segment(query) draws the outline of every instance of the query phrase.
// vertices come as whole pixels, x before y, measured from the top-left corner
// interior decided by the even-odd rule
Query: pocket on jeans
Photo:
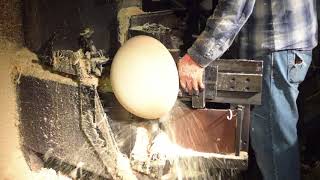
[[[292,58],[288,59],[288,79],[290,83],[300,83],[304,80],[310,65],[312,60],[312,51],[293,51],[293,55]]]

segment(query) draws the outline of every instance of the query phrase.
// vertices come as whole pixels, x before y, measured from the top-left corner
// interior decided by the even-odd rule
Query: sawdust
[[[111,84],[111,81],[109,76],[104,76],[106,77],[101,77],[103,78],[99,79],[99,84],[98,88],[99,92],[107,93],[112,92],[113,92]]]
[[[121,153],[118,153],[117,160],[117,173],[120,175],[121,179],[128,180],[137,180],[137,177],[136,177],[131,169],[130,162],[128,158]]]
[[[40,79],[44,79],[58,82],[64,84],[76,86],[78,86],[78,81],[74,78],[72,79],[66,75],[64,76],[54,73],[39,64],[38,60],[37,55],[32,52],[26,48],[16,48],[15,50],[11,51],[11,55],[12,67],[11,66],[12,72],[12,77],[16,79],[13,80],[17,83],[19,83],[19,76],[23,75],[28,76],[36,77]],[[85,85],[98,85],[98,79],[92,76],[87,76],[81,79],[81,83]]]
[[[128,8],[122,8],[118,13],[117,17],[119,25],[118,34],[118,40],[121,45],[123,45],[126,40],[128,35],[128,31],[130,24],[130,17],[134,15],[142,14],[144,13],[140,8],[136,7],[130,7]]]
[[[51,169],[42,168],[41,170],[37,172],[33,172],[31,176],[31,179],[34,180],[70,180],[72,179],[64,175],[59,172],[57,173],[55,170]]]
[[[11,72],[14,60],[19,58],[22,59],[27,59],[35,56],[26,49],[22,48],[23,43],[24,44],[22,26],[22,0],[2,0],[0,4],[0,10],[1,14],[0,23],[0,98],[1,102],[0,107],[1,122],[0,131],[0,179],[15,180],[33,180],[56,179],[57,174],[52,170],[43,169],[39,172],[32,172],[29,167],[25,159],[25,155],[20,146],[20,138],[18,128],[18,114],[16,100],[15,87],[12,81]],[[59,175],[60,179],[67,179]]]
[[[162,179],[218,179],[223,174],[228,174],[227,177],[235,177],[239,175],[240,170],[236,169],[237,165],[240,163],[244,165],[248,159],[248,153],[244,151],[241,151],[239,156],[236,156],[235,153],[224,153],[200,152],[193,149],[183,147],[175,142],[175,132],[170,126],[170,121],[174,121],[178,117],[185,118],[182,113],[186,113],[185,111],[186,105],[177,100],[176,108],[173,109],[182,115],[180,116],[174,116],[170,113],[160,119],[160,126],[155,136],[150,136],[149,131],[141,126],[136,128],[136,136],[133,148],[130,155],[133,169],[139,172],[154,175],[152,170],[158,167],[165,167],[169,161],[170,167],[169,173],[163,175]],[[231,169],[227,171],[223,169],[227,166],[231,168]],[[188,116],[188,118],[198,118],[195,116]],[[190,121],[195,119],[188,119],[186,122]]]
[[[104,93],[113,92],[111,84],[110,75],[110,70],[111,66],[106,66],[104,70],[104,73],[100,79],[99,77],[99,80],[98,91]]]
[[[169,137],[165,132],[160,132],[154,139],[152,144],[153,144],[150,149],[151,154],[155,154],[157,153],[161,155],[166,157],[166,159],[173,159],[183,157],[197,157],[210,158],[214,157],[214,158],[235,159],[239,159],[239,160],[248,158],[248,156],[247,152],[241,151],[239,156],[235,156],[235,153],[227,154],[210,153],[204,152],[200,152],[190,149],[185,148],[180,146],[179,145],[172,142]]]
[[[160,33],[170,32],[171,30],[171,29],[160,24],[153,23],[149,24],[151,23],[146,23],[141,26],[135,26],[130,28],[130,30],[142,31],[153,34],[153,35],[162,34]]]
[[[2,103],[0,105],[1,122],[0,131],[0,179],[20,180],[21,179],[32,180],[55,179],[68,179],[52,170],[43,169],[38,172],[31,171],[27,163],[23,152],[20,147],[20,138],[18,128],[18,118],[15,89],[14,82],[13,84],[10,70],[15,63],[15,60],[20,59],[20,61],[27,60],[24,62],[29,63],[28,59],[32,60],[35,56],[35,55],[15,42],[10,41],[2,39],[0,41],[0,99]]]
[[[160,154],[161,159],[168,159],[173,162],[172,165],[172,169],[170,174],[179,179],[191,178],[192,179],[221,179],[220,175],[226,173],[228,174],[228,179],[233,179],[230,177],[234,177],[238,176],[239,172],[237,169],[226,171],[223,170],[226,165],[230,166],[234,163],[244,163],[248,158],[248,152],[241,151],[239,156],[237,156],[233,153],[225,154],[219,153],[201,152],[186,148],[181,146],[176,143],[176,137],[174,128],[172,128],[169,121],[174,121],[176,117],[187,118],[184,122],[189,122],[198,120],[196,116],[184,116],[187,112],[188,107],[183,102],[177,101],[175,106],[172,110],[168,115],[161,118],[160,121],[163,126],[163,132],[159,133],[157,137],[153,141],[153,147],[151,147],[152,153]],[[222,167],[221,170],[218,170],[219,167]],[[197,137],[201,139],[201,136]],[[197,136],[196,134],[193,135]]]
[[[12,57],[8,54],[13,52],[6,54],[4,48],[0,52],[0,99],[2,103],[0,105],[1,122],[0,131],[0,179],[24,179],[31,174],[22,152],[20,148],[19,135],[17,125],[17,113],[16,100],[14,88],[13,84],[11,82],[9,70],[10,68],[10,64]],[[7,46],[13,47],[17,46],[14,43],[8,42]],[[0,45],[5,41],[1,41]]]
[[[199,152],[192,149],[185,148],[173,142],[169,136],[166,132],[161,130],[153,139],[150,145],[145,143],[149,143],[149,137],[145,129],[140,127],[137,128],[136,141],[133,148],[132,152],[138,159],[142,157],[144,161],[147,155],[145,153],[155,154],[159,154],[163,159],[167,160],[173,160],[177,158],[195,157],[210,158],[217,158],[241,160],[249,158],[247,152],[241,151],[239,156],[235,156],[235,153],[226,154]]]
[[[176,138],[177,138],[175,130],[173,129],[171,123],[170,125],[170,121],[175,121],[175,118],[179,117],[182,118],[188,118],[184,120],[186,121],[185,122],[197,121],[197,116],[185,116],[188,112],[189,107],[182,102],[178,100],[177,100],[175,105],[171,112],[164,116],[159,120],[162,124],[164,128],[163,127],[163,132],[158,135],[157,139],[154,140],[156,146],[158,143],[158,148],[155,149],[162,151],[161,148],[161,144],[164,144],[172,149],[171,154],[173,156],[187,157],[189,156],[209,158],[215,157],[216,158],[235,159],[239,159],[239,160],[248,158],[248,156],[247,152],[240,152],[240,156],[235,156],[235,154],[234,153],[226,154],[212,153],[204,152],[199,152],[191,149],[187,149],[183,147],[178,145]],[[201,136],[198,137],[201,138]]]

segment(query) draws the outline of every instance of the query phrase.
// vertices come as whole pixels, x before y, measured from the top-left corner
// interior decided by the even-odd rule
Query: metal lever
[[[205,89],[207,88],[204,88],[204,89],[197,94],[198,95],[193,94],[192,97],[192,108],[198,109],[202,109],[205,108],[205,103],[206,93]],[[203,74],[203,78],[202,78],[205,83],[205,79],[206,75],[205,77],[206,72],[204,70]]]
[[[200,91],[198,95],[192,95],[192,107],[197,109],[201,109],[205,108],[206,98],[206,97],[210,99],[214,99],[215,96],[216,98],[217,88],[217,84],[218,70],[218,66],[208,66],[205,70],[203,74],[203,79],[205,86],[205,88],[201,91]]]
[[[243,121],[244,113],[245,106],[241,105],[237,105],[236,112],[237,110],[237,125],[236,132],[235,143],[236,141],[235,148],[235,155],[238,156],[240,155],[241,147],[242,141],[241,143],[242,129],[242,125]]]

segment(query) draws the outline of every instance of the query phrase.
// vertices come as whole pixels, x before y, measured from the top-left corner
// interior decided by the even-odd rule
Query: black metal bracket
[[[221,59],[215,61],[208,66],[205,71],[205,90],[198,95],[193,95],[191,96],[186,93],[180,93],[179,96],[181,100],[192,101],[193,107],[196,108],[204,108],[204,103],[207,102],[228,103],[235,104],[261,104],[262,80],[262,73],[263,65],[262,61],[255,60],[235,59]],[[205,102],[203,102],[204,98]]]
[[[195,94],[191,96],[192,106],[193,108],[198,109],[205,108],[206,98],[209,98],[214,99],[217,93],[217,84],[218,70],[218,66],[210,66],[206,68],[203,74],[203,78],[204,82],[206,88],[201,91],[196,95]],[[208,89],[208,91],[205,90]]]
[[[237,105],[236,109],[237,115],[236,121],[237,120],[236,124],[237,128],[234,130],[236,130],[235,145],[235,155],[238,156],[240,155],[240,153],[242,146],[242,139],[241,141],[242,133],[242,127],[244,115],[244,110],[245,106],[241,105]]]

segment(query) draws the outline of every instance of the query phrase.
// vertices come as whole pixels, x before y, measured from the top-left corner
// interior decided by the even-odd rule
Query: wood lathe
[[[237,59],[221,59],[213,62],[205,71],[205,90],[196,95],[190,95],[180,92],[177,102],[169,116],[163,119],[151,121],[146,121],[136,117],[125,110],[117,101],[111,92],[98,91],[97,79],[110,64],[112,57],[105,55],[94,46],[90,38],[92,34],[89,29],[80,34],[80,47],[78,51],[65,49],[59,50],[53,50],[54,38],[50,39],[38,54],[39,61],[35,63],[33,70],[41,73],[30,73],[26,71],[18,71],[16,76],[20,83],[17,84],[18,104],[20,111],[20,128],[24,146],[45,161],[47,166],[63,171],[69,171],[77,169],[79,177],[90,179],[158,179],[168,176],[172,178],[208,178],[213,180],[216,176],[212,169],[235,170],[243,170],[247,168],[248,162],[248,157],[250,114],[250,106],[261,103],[262,70],[263,66],[262,61]],[[172,10],[167,10],[148,13],[142,12],[124,18],[129,22],[127,29],[121,29],[125,40],[138,35],[147,35],[155,38],[164,44],[176,61],[180,58],[183,51],[183,33],[185,29],[182,16]],[[146,147],[147,159],[133,159],[132,151],[137,144],[137,131],[144,133],[149,136]],[[160,153],[152,154],[152,146],[167,137],[161,133],[166,130],[174,146],[164,144],[162,148],[166,151],[168,160],[162,158]],[[170,154],[175,156],[172,161]]]

